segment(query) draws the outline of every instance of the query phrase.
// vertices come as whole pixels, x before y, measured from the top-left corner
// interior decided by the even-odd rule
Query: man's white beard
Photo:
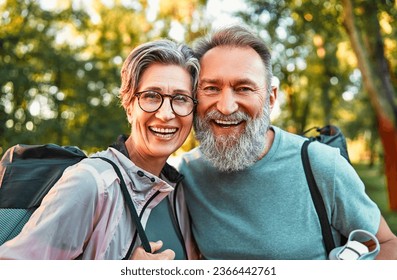
[[[252,165],[259,160],[267,143],[267,132],[270,126],[270,111],[268,102],[267,101],[261,118],[253,119],[248,115],[242,112],[237,112],[230,115],[226,116],[217,111],[212,111],[207,114],[204,119],[200,119],[200,117],[196,116],[194,125],[197,139],[200,141],[200,149],[202,152],[215,168],[223,172],[233,172],[242,170]],[[213,133],[209,122],[215,119],[227,120],[229,121],[234,120],[239,121],[246,120],[246,125],[245,130],[239,135],[223,135],[216,137]]]

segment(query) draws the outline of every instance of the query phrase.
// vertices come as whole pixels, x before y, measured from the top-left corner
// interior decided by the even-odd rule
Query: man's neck
[[[267,134],[265,138],[266,140],[266,142],[264,146],[264,150],[263,151],[258,159],[258,161],[262,159],[269,151],[274,141],[274,138],[275,134],[273,129],[271,128],[270,127],[266,133]]]

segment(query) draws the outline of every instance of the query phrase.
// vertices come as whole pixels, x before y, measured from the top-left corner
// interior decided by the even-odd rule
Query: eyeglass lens
[[[139,105],[141,109],[147,112],[153,112],[158,110],[162,105],[165,97],[171,98],[171,106],[174,113],[180,116],[186,116],[190,114],[193,110],[195,104],[193,99],[189,96],[183,94],[169,95],[161,94],[157,92],[153,91],[147,91],[138,93],[137,92]]]

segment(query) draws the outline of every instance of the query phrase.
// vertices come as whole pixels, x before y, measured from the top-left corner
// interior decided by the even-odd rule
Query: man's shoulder
[[[302,146],[304,142],[308,140],[308,138],[301,135],[289,132],[278,127],[272,126],[272,128],[275,132],[276,136],[278,133],[278,137],[283,139],[284,146],[285,145]],[[314,141],[310,144],[309,149],[309,155],[314,157],[319,156],[333,157],[334,155],[339,153],[339,149],[338,149],[317,141]]]
[[[191,169],[195,167],[196,166],[202,166],[203,164],[203,155],[198,146],[195,148],[182,154],[179,158],[176,167],[178,171],[184,173],[183,171],[187,172],[186,171],[187,169]]]
[[[300,148],[305,140],[307,140],[307,138],[303,137],[300,135],[287,131],[275,126],[270,127],[274,132],[275,135],[274,138],[272,145],[273,150],[277,152],[277,154],[281,154],[283,155],[292,153],[290,154],[300,153]]]
[[[201,152],[199,147],[197,147],[187,152],[182,154],[181,157],[181,161],[188,163],[190,163],[199,160],[203,157],[203,154]]]
[[[339,149],[316,141],[313,141],[309,146],[309,157],[312,170],[314,174],[321,174],[320,179],[328,180],[333,181],[335,176],[340,176],[340,174],[352,174],[354,170],[344,157],[340,153]],[[318,175],[316,179],[319,179]]]
[[[340,154],[339,149],[317,141],[312,141],[308,147],[309,159],[313,170],[322,172],[325,170],[333,169],[334,164],[339,165],[344,159]],[[284,155],[287,154],[289,159],[297,159],[294,157],[292,157],[293,154],[301,156],[301,149],[304,142],[309,140],[306,137],[286,131],[276,127],[273,128],[273,129],[278,137],[281,147],[276,150],[282,151]]]
[[[332,147],[326,144],[318,142],[319,141],[314,141],[310,144],[309,149],[309,155],[314,158],[326,159],[324,158],[331,159],[337,157],[335,156],[340,156],[340,153],[338,148]]]
[[[285,144],[290,144],[301,145],[306,139],[306,138],[298,134],[293,133],[276,126],[271,126],[271,128],[274,132],[277,138],[282,139]]]

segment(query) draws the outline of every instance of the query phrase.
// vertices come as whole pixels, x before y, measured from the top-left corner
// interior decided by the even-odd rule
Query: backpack
[[[304,132],[303,131],[303,135],[307,134],[307,133],[315,128],[318,133],[318,135],[309,138],[310,141],[317,141],[321,143],[323,143],[332,147],[339,148],[340,152],[341,155],[351,164],[348,152],[346,141],[346,139],[341,130],[337,127],[333,125],[327,125],[325,126],[320,128],[318,127],[314,127],[309,129]]]
[[[45,196],[62,175],[66,168],[75,164],[87,157],[85,153],[77,147],[71,146],[59,146],[55,144],[31,145],[18,144],[8,149],[2,158],[0,164],[0,246],[5,242],[13,238],[19,234],[25,224],[33,213],[40,205]],[[135,209],[120,171],[116,164],[107,158],[97,157],[111,164],[120,179],[120,186],[125,200],[131,213],[134,223],[135,223],[143,246],[147,252],[151,252],[150,246]],[[130,255],[134,244],[132,243],[127,253],[126,258]]]
[[[301,150],[301,156],[306,178],[308,183],[311,196],[320,222],[324,244],[328,256],[331,251],[336,247],[332,234],[330,223],[328,220],[326,209],[324,205],[324,202],[313,175],[308,154],[308,147],[311,142],[316,141],[339,149],[341,155],[351,164],[349,156],[345,137],[338,127],[332,125],[328,125],[321,128],[315,127],[316,131],[319,133],[317,136],[308,138],[303,144]],[[341,242],[344,243],[347,241],[347,237],[341,236]],[[304,135],[314,128],[304,131],[303,135]]]

